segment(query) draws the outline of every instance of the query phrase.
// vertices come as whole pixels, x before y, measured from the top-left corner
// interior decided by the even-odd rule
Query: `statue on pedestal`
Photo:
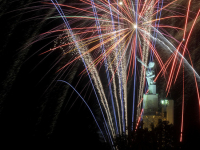
[[[149,87],[151,85],[154,84],[154,79],[155,75],[154,71],[155,63],[153,62],[149,62],[146,72],[146,77],[148,84]]]

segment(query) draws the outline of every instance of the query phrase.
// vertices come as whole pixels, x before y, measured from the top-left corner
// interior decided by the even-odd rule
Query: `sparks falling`
[[[103,120],[104,127],[101,131],[107,141],[113,146],[115,137],[120,136],[126,137],[129,133],[129,129],[133,131],[137,130],[140,123],[143,110],[142,106],[143,94],[148,92],[145,76],[146,67],[149,61],[156,61],[158,65],[159,70],[154,82],[160,77],[163,76],[166,82],[166,96],[168,95],[173,84],[175,85],[176,81],[180,75],[180,68],[182,65],[194,74],[195,85],[200,106],[200,99],[198,85],[197,81],[200,77],[193,66],[191,58],[189,61],[184,57],[187,51],[189,55],[188,43],[194,28],[199,18],[200,8],[196,15],[191,26],[187,27],[190,14],[190,8],[192,0],[189,0],[185,14],[173,11],[169,13],[173,7],[179,7],[176,0],[170,2],[162,0],[109,0],[105,1],[101,0],[81,0],[77,3],[67,3],[60,4],[55,0],[47,1],[42,3],[49,8],[56,8],[57,12],[48,19],[63,20],[64,28],[60,26],[59,29],[49,31],[40,35],[43,36],[50,36],[51,34],[63,32],[62,38],[68,37],[64,42],[47,51],[40,54],[43,55],[62,49],[64,55],[73,54],[66,64],[59,69],[58,73],[66,70],[66,68],[73,65],[78,61],[82,61],[85,69],[81,71],[81,76],[86,74],[89,79],[90,84],[95,95]],[[184,27],[178,27],[164,23],[169,22],[177,18],[182,18],[185,22]],[[182,39],[176,39],[166,31],[178,30],[182,35]],[[168,56],[167,60],[163,60],[160,55],[164,51]],[[183,131],[183,116],[182,114],[181,134],[181,142]],[[184,95],[183,93],[182,113],[184,115]],[[105,70],[105,76],[102,76],[99,70]],[[132,88],[128,90],[128,85],[131,81]],[[128,98],[129,92],[133,93],[132,98]],[[128,111],[131,107],[131,112]]]

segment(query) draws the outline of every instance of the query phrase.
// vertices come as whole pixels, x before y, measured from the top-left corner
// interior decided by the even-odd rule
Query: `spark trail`
[[[42,56],[63,47],[63,55],[74,54],[69,61],[57,71],[63,72],[65,69],[78,61],[82,61],[85,69],[81,71],[81,77],[87,76],[90,83],[103,118],[102,123],[105,128],[101,133],[106,133],[105,139],[114,145],[114,139],[119,136],[127,137],[129,132],[129,127],[132,131],[138,128],[143,110],[142,105],[142,100],[145,89],[145,74],[148,61],[155,61],[158,65],[157,67],[159,71],[154,81],[156,81],[161,75],[165,77],[167,82],[166,91],[168,95],[173,80],[176,81],[180,67],[184,63],[186,73],[186,68],[194,73],[195,84],[200,105],[199,91],[196,79],[200,79],[198,74],[193,67],[192,60],[189,61],[184,57],[187,50],[188,42],[196,22],[199,16],[200,10],[197,12],[188,36],[186,32],[190,9],[191,0],[189,1],[185,15],[175,11],[171,11],[175,14],[168,13],[174,7],[180,8],[176,0],[170,2],[162,0],[124,0],[120,1],[112,0],[105,1],[101,0],[81,0],[76,3],[65,2],[61,5],[56,0],[52,0],[43,4],[49,8],[56,8],[57,12],[54,16],[49,17],[48,19],[62,20],[65,27],[43,33],[42,36],[58,33],[65,30],[68,40],[53,48],[41,53]],[[179,41],[167,32],[166,29],[171,31],[178,30],[183,31],[183,38],[187,41]],[[178,18],[185,18],[185,22],[184,27],[175,27],[170,24],[164,24]],[[169,56],[167,60],[161,59],[164,52]],[[129,84],[132,88],[127,88]],[[181,135],[183,127],[181,125]],[[174,40],[173,45],[170,41]],[[130,99],[130,92],[132,95]],[[135,109],[137,109],[135,114]]]

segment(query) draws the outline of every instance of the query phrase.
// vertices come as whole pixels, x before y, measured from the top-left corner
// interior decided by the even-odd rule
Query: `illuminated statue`
[[[155,75],[154,71],[155,63],[153,62],[149,62],[147,69],[148,68],[146,71],[146,77],[148,84],[149,87],[151,85],[154,84],[154,79]]]
[[[154,85],[155,84],[154,81],[155,74],[154,71],[155,63],[153,62],[149,62],[148,66],[147,66],[137,57],[136,57],[139,62],[146,68],[147,68],[146,71],[146,77],[148,84],[148,88],[150,85]]]

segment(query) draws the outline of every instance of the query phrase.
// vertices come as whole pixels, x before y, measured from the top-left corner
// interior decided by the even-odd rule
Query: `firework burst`
[[[98,122],[93,114],[91,109],[88,107],[105,141],[107,141],[112,145],[113,149],[115,144],[114,139],[119,136],[127,137],[129,133],[129,129],[133,131],[138,128],[143,110],[142,107],[143,94],[148,92],[145,77],[146,67],[149,61],[155,61],[159,70],[154,82],[160,77],[163,76],[166,82],[166,96],[168,95],[172,85],[176,81],[179,76],[180,69],[182,66],[194,74],[195,84],[198,100],[200,105],[199,91],[197,82],[200,78],[193,65],[188,48],[188,43],[194,27],[199,20],[200,9],[196,12],[192,13],[196,15],[189,24],[189,18],[192,0],[189,0],[186,8],[183,8],[178,2],[178,0],[171,1],[157,0],[110,0],[106,1],[100,0],[80,0],[77,2],[68,2],[58,3],[57,0],[40,2],[44,8],[56,9],[55,13],[47,19],[62,20],[63,24],[56,27],[51,30],[41,34],[39,40],[47,38],[55,34],[60,36],[54,42],[55,46],[39,55],[46,55],[55,51],[61,50],[62,54],[61,58],[67,58],[64,56],[71,56],[64,65],[57,70],[57,76],[59,82],[68,83],[75,91],[75,89],[65,78],[63,74],[75,66],[77,62],[82,62],[84,67],[79,76],[80,78],[86,75],[92,88],[102,116],[102,122]],[[168,23],[181,18],[184,22],[184,27],[177,27]],[[172,31],[181,32],[182,38],[176,38],[169,33]],[[182,114],[184,114],[184,93],[183,95]],[[183,122],[181,128],[181,140],[182,142]],[[189,61],[184,57],[187,52],[189,57]],[[130,93],[133,93],[132,100],[130,97]],[[167,58],[163,59],[163,52]],[[173,7],[177,7],[175,12]],[[85,100],[81,97],[86,104]],[[62,59],[58,59],[58,62]]]

